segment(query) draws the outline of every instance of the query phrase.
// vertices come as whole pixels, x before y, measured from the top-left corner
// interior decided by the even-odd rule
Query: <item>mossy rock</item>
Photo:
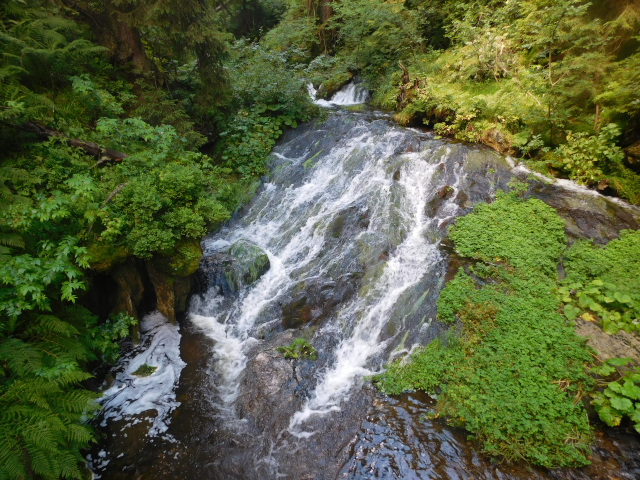
[[[225,266],[224,274],[231,290],[237,291],[244,286],[253,284],[256,281],[270,268],[270,262],[267,254],[258,245],[246,240],[239,240],[230,247],[228,254],[233,258],[233,262]]]
[[[322,82],[317,92],[317,97],[323,99],[330,99],[336,93],[348,82],[352,79],[353,75],[348,72],[342,72],[337,74]]]
[[[350,105],[345,107],[346,110],[357,113],[364,112],[366,109],[367,108],[365,104],[357,104],[355,105]]]
[[[101,272],[109,271],[111,269],[116,265],[124,262],[128,258],[129,254],[128,250],[122,246],[117,246],[96,242],[92,242],[87,247],[90,258],[89,264],[91,269]]]
[[[186,277],[191,275],[197,271],[202,254],[202,250],[199,241],[194,239],[183,239],[178,241],[172,249],[165,251],[154,259],[154,266],[166,274],[176,277]]]

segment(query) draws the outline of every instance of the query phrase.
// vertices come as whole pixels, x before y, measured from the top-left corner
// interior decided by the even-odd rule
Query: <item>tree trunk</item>
[[[112,0],[102,1],[100,10],[94,10],[88,2],[80,2],[73,0],[61,0],[65,6],[79,13],[90,27],[97,39],[99,44],[107,49],[112,60],[119,65],[131,63],[135,71],[146,73],[152,70],[153,64],[146,54],[138,30],[130,25],[126,20],[127,12],[120,11],[114,5]]]
[[[46,139],[53,137],[59,138],[66,143],[74,147],[80,148],[89,154],[100,158],[100,163],[107,161],[120,161],[128,156],[127,154],[110,149],[104,148],[95,143],[69,137],[64,134],[32,121],[28,121],[21,126],[22,129]]]
[[[333,0],[323,0],[323,2],[321,6],[321,19],[322,23],[325,23],[330,19],[334,12],[332,6]]]

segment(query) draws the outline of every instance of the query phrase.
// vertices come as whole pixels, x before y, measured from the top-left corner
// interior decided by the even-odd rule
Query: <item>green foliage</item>
[[[226,166],[233,169],[244,177],[260,176],[266,173],[266,158],[285,128],[295,128],[298,121],[309,120],[312,110],[303,82],[293,69],[287,67],[287,59],[284,53],[269,52],[258,44],[247,44],[239,42],[234,46],[231,70],[233,103],[240,109],[226,123],[225,128],[221,133],[222,140],[218,147],[220,157]]]
[[[293,359],[316,360],[316,351],[310,343],[305,338],[298,338],[293,340],[291,344],[287,346],[282,346],[277,348],[278,352],[282,353],[285,359]]]
[[[550,293],[557,284],[555,266],[565,246],[563,223],[551,208],[534,199],[522,200],[514,193],[500,193],[493,204],[478,205],[471,214],[458,220],[450,234],[460,254],[479,260],[467,273],[461,270],[445,287],[438,300],[438,319],[449,322],[458,321],[461,328],[444,343],[436,341],[413,353],[410,358],[390,364],[385,373],[375,379],[378,386],[388,393],[417,389],[439,394],[436,415],[445,416],[451,424],[464,427],[489,455],[513,460],[522,459],[548,467],[585,465],[592,434],[586,414],[579,399],[593,383],[584,366],[591,364],[591,354],[559,312],[560,301]]]
[[[555,274],[557,262],[565,247],[564,222],[551,208],[539,200],[531,199],[525,202],[518,199],[515,193],[499,193],[494,204],[477,203],[472,214],[461,218],[449,231],[449,235],[456,245],[456,251],[463,256],[479,259],[488,263],[498,263],[505,262],[523,272],[530,272],[533,276],[542,273],[548,276]]]
[[[92,430],[84,423],[99,408],[94,402],[98,395],[80,387],[80,383],[91,376],[82,367],[94,357],[93,351],[100,350],[90,334],[95,328],[96,318],[83,308],[64,306],[58,303],[48,312],[44,313],[36,309],[23,313],[15,319],[10,330],[5,324],[0,331],[0,434],[4,440],[0,445],[0,477],[13,479],[34,477],[51,479],[62,478],[83,478],[81,466],[85,462],[80,452],[93,440]],[[103,344],[110,339],[103,337],[98,340]]]
[[[464,361],[464,355],[458,339],[452,337],[446,347],[440,339],[436,339],[423,348],[413,352],[410,356],[403,359],[399,359],[386,366],[385,372],[374,376],[372,380],[376,387],[387,394],[400,394],[406,391],[421,390],[434,395],[440,386],[447,382],[456,366]]]
[[[129,336],[130,328],[137,324],[137,319],[121,312],[111,316],[106,320],[87,332],[91,338],[93,348],[102,355],[102,357],[106,362],[113,363],[119,358],[119,344],[117,342]]]
[[[627,416],[634,423],[634,427],[640,434],[640,368],[628,369],[621,371],[624,366],[632,361],[627,358],[612,358],[593,368],[592,372],[604,378],[611,377],[615,374],[618,378],[612,381],[604,382],[604,390],[593,393],[592,403],[601,420],[611,427],[619,425],[623,417]]]
[[[581,241],[575,243],[565,254],[566,258],[565,262],[567,278],[562,287],[558,289],[558,294],[563,302],[565,315],[570,319],[580,315],[587,320],[599,320],[605,332],[612,334],[621,329],[630,332],[640,332],[640,285],[637,274],[640,264],[640,232],[625,230],[620,233],[620,237],[610,242],[604,247],[595,245],[591,242]]]
[[[640,53],[637,40],[640,12],[639,6],[608,0],[594,5],[584,0],[527,0],[518,2],[437,0],[375,1],[359,0],[347,2],[332,2],[333,15],[327,16],[317,2],[293,1],[282,23],[269,33],[265,40],[269,47],[287,53],[291,63],[307,63],[306,77],[317,86],[340,76],[357,74],[365,78],[373,93],[373,102],[381,107],[399,110],[396,119],[403,124],[423,121],[438,133],[466,141],[481,142],[501,151],[513,151],[539,161],[538,169],[565,176],[602,189],[608,187],[632,203],[640,203],[640,181],[637,175],[622,164],[615,125],[622,127],[638,111],[637,86],[640,81]]]
[[[125,337],[136,320],[122,313],[100,321],[74,303],[85,288],[83,273],[91,265],[104,271],[125,257],[154,258],[171,274],[190,273],[200,257],[198,241],[256,191],[255,176],[265,173],[264,159],[283,130],[311,117],[300,68],[289,68],[289,54],[273,55],[261,47],[241,43],[230,49],[224,23],[239,22],[237,29],[260,34],[260,25],[248,23],[250,12],[235,1],[218,10],[212,2],[163,0],[122,2],[11,0],[0,4],[0,114],[0,262],[0,439],[0,478],[81,478],[84,473],[81,453],[94,436],[85,423],[96,410],[96,395],[81,388],[81,382],[89,378],[90,362],[112,362],[118,357],[118,341]],[[272,24],[283,7],[278,1],[259,0],[260,12],[272,15],[263,25]],[[53,132],[48,141],[25,132],[32,129],[34,121]],[[83,145],[94,141],[100,154],[93,156],[69,144]],[[293,345],[295,355],[311,355],[312,347]],[[102,149],[124,152],[117,159]],[[206,144],[213,157],[196,150]]]
[[[143,364],[135,371],[131,374],[137,376],[146,377],[151,375],[156,371],[158,367],[152,366],[146,365],[148,364]]]
[[[595,135],[590,135],[584,132],[567,134],[567,142],[545,157],[555,166],[567,171],[570,178],[575,180],[580,184],[596,186],[601,182],[616,191],[618,195],[634,203],[640,202],[640,176],[624,166],[623,161],[625,156],[621,148],[615,144],[615,140],[620,136],[620,130],[616,124],[607,124]]]

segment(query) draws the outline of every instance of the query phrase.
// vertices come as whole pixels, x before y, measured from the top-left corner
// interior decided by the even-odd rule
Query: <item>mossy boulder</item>
[[[99,242],[92,242],[87,247],[88,253],[90,257],[90,268],[99,272],[105,272],[111,270],[114,266],[125,262],[129,256],[129,253],[125,247],[121,246],[116,246]]]
[[[267,254],[258,245],[246,240],[239,240],[232,245],[227,254],[232,258],[232,262],[225,262],[224,267],[224,274],[230,288],[234,292],[257,281],[270,267],[270,262]]]
[[[353,75],[348,72],[342,72],[336,74],[322,82],[317,92],[317,97],[323,99],[330,99],[336,93],[348,82],[352,79]]]
[[[194,239],[182,239],[171,249],[163,252],[154,258],[154,266],[162,272],[173,277],[188,277],[197,271],[202,255],[202,250],[199,241]]]

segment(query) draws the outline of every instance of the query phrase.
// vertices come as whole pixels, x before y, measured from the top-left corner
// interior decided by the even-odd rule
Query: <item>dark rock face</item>
[[[334,310],[338,306],[352,296],[358,289],[359,273],[348,273],[341,276],[335,281],[329,278],[314,278],[300,283],[291,294],[281,299],[282,311],[282,327],[287,328],[297,328],[311,321],[318,322],[329,316]]]
[[[237,293],[241,288],[252,284],[260,278],[270,267],[268,255],[255,244],[246,240],[238,240],[229,249],[203,258],[201,262],[196,281],[198,293],[203,293],[211,287],[219,287],[224,296]]]
[[[138,318],[138,306],[142,299],[144,288],[143,282],[139,272],[133,261],[130,260],[113,268],[111,272],[111,276],[118,286],[112,311],[115,313],[123,312],[133,317]]]
[[[175,323],[175,307],[174,278],[166,275],[161,270],[156,267],[152,261],[148,261],[146,264],[146,268],[150,279],[156,294],[157,301],[156,306],[157,310],[165,316],[170,322]]]

